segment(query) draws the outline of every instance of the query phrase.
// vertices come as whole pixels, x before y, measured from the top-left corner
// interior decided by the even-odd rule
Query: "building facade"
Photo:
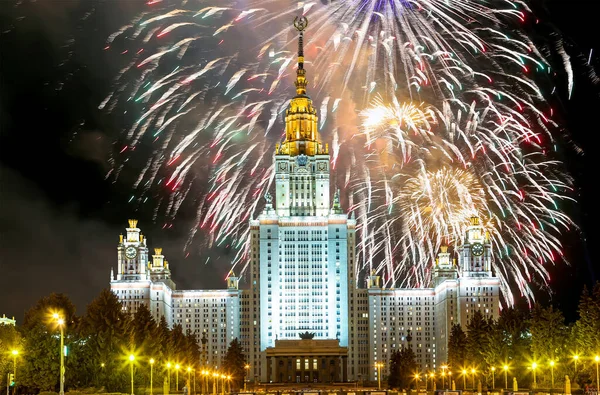
[[[386,376],[391,353],[403,347],[412,347],[422,370],[434,370],[446,362],[448,337],[453,323],[465,326],[475,309],[490,317],[497,318],[499,310],[499,282],[491,272],[491,244],[483,226],[473,217],[462,244],[454,248],[459,261],[456,265],[446,247],[442,248],[433,267],[432,282],[428,288],[410,289],[383,288],[375,272],[367,278],[367,288],[361,287],[355,281],[356,220],[341,208],[338,190],[330,200],[330,159],[328,146],[319,137],[317,112],[306,90],[307,84],[303,50],[303,30],[305,26],[301,18],[296,25],[300,33],[295,95],[291,100],[285,115],[285,141],[275,147],[275,195],[266,194],[264,208],[257,218],[250,220],[250,264],[241,290],[234,274],[228,277],[226,290],[176,290],[167,261],[159,248],[149,260],[147,244],[135,220],[131,220],[117,247],[117,276],[111,275],[111,288],[123,305],[123,309],[133,314],[142,303],[147,305],[157,320],[164,316],[170,326],[180,324],[185,332],[195,333],[200,345],[202,336],[207,336],[208,365],[219,367],[230,342],[237,337],[244,348],[250,368],[249,377],[262,382],[309,382],[377,380],[376,363],[383,362],[382,376]]]

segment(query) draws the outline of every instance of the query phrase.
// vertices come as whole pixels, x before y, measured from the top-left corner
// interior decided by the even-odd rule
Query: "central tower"
[[[263,353],[269,348],[277,347],[277,341],[300,339],[299,334],[307,332],[314,334],[314,341],[338,339],[340,347],[348,347],[348,315],[349,285],[354,278],[355,220],[348,217],[341,209],[339,191],[330,203],[330,159],[327,145],[322,143],[319,136],[317,111],[307,93],[306,71],[304,67],[303,36],[307,23],[306,17],[296,18],[294,25],[299,33],[298,58],[295,82],[296,94],[291,100],[285,114],[285,140],[275,148],[275,197],[267,193],[265,208],[256,219],[250,221],[251,237],[250,274],[251,278],[248,305],[258,306],[260,322],[253,321],[251,313],[247,320],[254,323],[248,335],[250,339],[260,339],[258,352]],[[259,374],[265,379],[266,370]],[[248,347],[253,348],[250,340]]]
[[[276,209],[279,216],[327,216],[330,208],[329,201],[329,159],[328,146],[321,143],[319,137],[317,112],[306,90],[307,85],[306,74],[304,67],[303,38],[304,29],[308,26],[306,18],[296,18],[294,26],[299,30],[298,60],[295,85],[297,94],[291,100],[285,116],[285,127],[286,137],[284,143],[276,145],[275,156]]]

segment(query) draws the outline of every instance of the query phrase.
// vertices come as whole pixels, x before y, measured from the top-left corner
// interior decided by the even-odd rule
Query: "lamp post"
[[[178,364],[175,365],[176,375],[176,391],[178,391],[178,372],[180,368],[180,365]]]
[[[246,392],[247,388],[247,380],[248,372],[250,367],[249,364],[245,364],[244,369],[245,369],[244,386],[244,392]]]
[[[600,356],[598,355],[596,355],[594,359],[596,364],[596,388],[600,389],[600,379],[599,370]]]
[[[555,361],[553,360],[550,361],[551,373],[551,393],[553,392],[554,382],[554,371]]]
[[[171,388],[171,384],[170,380],[171,378],[170,374],[171,370],[171,366],[172,366],[170,362],[168,362],[166,366],[167,366],[168,374],[168,384],[169,392]]]
[[[446,370],[448,367],[447,365],[443,365],[441,366],[442,372],[442,389],[445,389],[446,387],[445,382]]]
[[[537,387],[536,377],[536,373],[537,363],[535,362],[533,362],[531,368],[532,366],[533,378],[533,389],[536,389]]]
[[[492,377],[492,389],[495,389],[495,367],[491,367]]]
[[[231,377],[232,379],[231,375],[229,375],[225,378],[227,378],[227,387],[228,393],[231,393]]]
[[[503,367],[504,373],[505,383],[505,387],[506,391],[508,389],[507,378],[508,365],[504,365]]]
[[[415,375],[415,379],[416,385],[417,395],[419,392],[419,384],[420,376],[417,372]]]
[[[13,393],[16,393],[16,359],[19,353],[18,350],[14,349],[12,350],[13,360],[13,374],[14,388]]]
[[[219,374],[215,372],[213,374],[213,395],[216,395],[217,387],[217,380],[219,376]]]
[[[576,354],[574,356],[573,354],[574,366],[574,381],[576,381],[577,371],[577,363],[580,355]]]
[[[433,372],[430,375],[431,380],[432,384],[431,389],[432,387],[432,391],[434,388],[435,382],[434,378],[435,380],[435,376]]]
[[[375,365],[377,369],[378,387],[379,391],[381,388],[381,368],[383,367],[383,363],[379,362],[378,361]]]
[[[131,354],[129,356],[130,365],[131,381],[131,395],[134,395],[134,382],[133,367],[133,363],[135,359],[135,355]]]
[[[471,370],[472,376],[472,382],[473,386],[472,387],[474,391],[475,389],[475,375],[476,371],[473,367]]]
[[[190,376],[192,368],[188,366],[187,370],[188,374],[188,379],[187,383],[188,389],[188,393],[192,394],[191,393],[190,387],[191,385],[191,376]]]
[[[152,357],[149,361],[150,365],[150,395],[153,395],[153,365],[155,361]]]
[[[467,370],[463,369],[462,373],[463,375],[463,390],[466,390],[466,382]]]
[[[57,313],[53,313],[53,317],[56,321],[60,329],[60,371],[59,376],[60,386],[59,395],[64,395],[64,382],[65,378],[64,355],[64,328],[65,320]]]

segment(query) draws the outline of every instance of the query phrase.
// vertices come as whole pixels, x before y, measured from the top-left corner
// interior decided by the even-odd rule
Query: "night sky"
[[[0,313],[22,320],[24,312],[41,297],[52,292],[64,292],[71,297],[80,314],[101,289],[108,287],[111,266],[116,269],[116,245],[130,218],[138,218],[141,230],[149,239],[150,248],[161,247],[171,265],[174,279],[180,289],[222,288],[231,255],[226,248],[204,251],[196,250],[186,259],[183,249],[189,227],[184,218],[171,229],[162,229],[162,222],[152,223],[152,212],[137,212],[128,202],[130,185],[105,179],[120,131],[117,120],[97,108],[107,94],[119,65],[103,50],[106,38],[143,9],[145,1],[53,0],[15,2],[0,1]],[[540,18],[550,19],[562,33],[576,74],[572,100],[557,100],[559,118],[573,142],[564,146],[565,159],[578,187],[575,196],[580,203],[569,212],[581,227],[562,238],[572,265],[561,264],[551,269],[553,294],[538,292],[539,299],[562,309],[569,320],[575,319],[577,301],[581,288],[599,279],[600,269],[594,253],[600,235],[598,231],[596,142],[599,126],[600,86],[592,84],[590,69],[600,73],[600,38],[596,13],[589,10],[592,0],[538,0]],[[590,67],[586,66],[591,48],[595,51]],[[203,264],[210,255],[210,264]]]

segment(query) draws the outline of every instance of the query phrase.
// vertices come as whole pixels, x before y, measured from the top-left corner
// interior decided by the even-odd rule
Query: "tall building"
[[[158,248],[150,261],[146,241],[132,219],[118,246],[118,272],[115,279],[111,272],[111,288],[123,303],[124,310],[133,314],[142,302],[147,305],[157,320],[164,316],[170,325],[181,324],[184,331],[195,333],[200,344],[203,337],[207,337],[208,365],[219,366],[230,342],[236,337],[241,341],[250,367],[249,378],[264,382],[316,382],[377,380],[376,362],[384,362],[382,375],[386,375],[391,353],[403,347],[412,347],[422,370],[434,370],[447,360],[447,345],[452,323],[465,326],[475,309],[494,319],[498,317],[499,283],[491,271],[491,244],[483,226],[473,217],[462,244],[454,248],[459,262],[455,264],[447,247],[442,248],[433,267],[433,277],[429,287],[416,289],[383,288],[375,272],[368,277],[367,288],[360,288],[355,281],[356,220],[342,209],[338,190],[330,200],[330,159],[328,146],[320,140],[317,111],[307,93],[306,71],[304,67],[303,33],[307,24],[305,17],[294,21],[299,33],[298,64],[295,83],[296,95],[291,99],[285,115],[285,140],[275,147],[275,195],[266,194],[264,208],[257,218],[250,220],[250,265],[240,290],[236,276],[228,276],[226,290],[176,290],[167,261]]]

